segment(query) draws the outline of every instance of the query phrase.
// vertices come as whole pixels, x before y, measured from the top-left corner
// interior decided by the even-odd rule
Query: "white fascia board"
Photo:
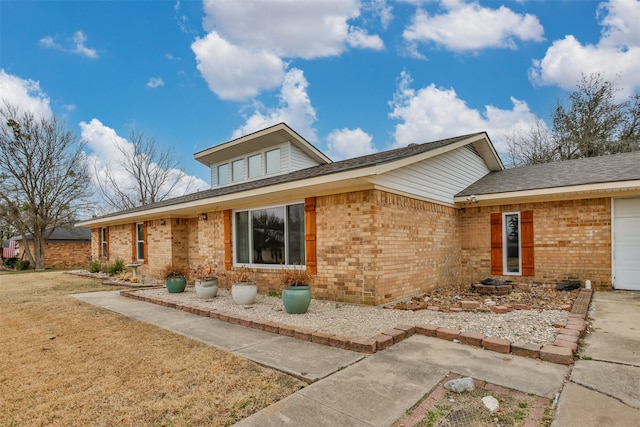
[[[322,176],[314,177],[303,180],[273,185],[268,187],[262,187],[235,193],[178,204],[149,209],[127,214],[116,215],[98,219],[79,222],[76,225],[85,227],[100,226],[104,224],[120,224],[155,218],[165,218],[174,215],[186,215],[185,212],[191,212],[190,216],[195,217],[200,212],[215,205],[229,205],[236,201],[253,198],[264,198],[271,194],[282,194],[286,192],[292,192],[296,190],[307,189],[313,190],[314,187],[322,188],[330,186],[336,189],[354,186],[354,182],[375,172],[375,166],[358,169]]]
[[[536,199],[534,200],[560,198],[567,199],[606,196],[611,195],[607,193],[617,193],[624,192],[640,194],[640,180],[632,181],[610,182],[604,183],[579,185],[530,190],[499,193],[473,195],[478,202],[470,202],[467,196],[458,196],[453,199],[456,204],[464,204],[465,206],[488,205],[493,205],[503,203],[511,200]]]

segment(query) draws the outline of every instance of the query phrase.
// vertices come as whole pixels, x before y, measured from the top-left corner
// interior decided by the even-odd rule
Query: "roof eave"
[[[622,197],[627,196],[640,195],[640,180],[633,180],[629,181],[610,182],[589,184],[547,188],[497,193],[456,196],[454,198],[455,206],[462,207],[488,206],[502,204],[531,202],[565,200],[604,197]]]

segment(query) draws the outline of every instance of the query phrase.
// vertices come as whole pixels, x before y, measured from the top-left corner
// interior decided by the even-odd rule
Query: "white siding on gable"
[[[290,163],[288,167],[290,171],[300,170],[319,165],[321,164],[311,158],[299,148],[293,145],[289,144],[289,150],[290,154],[289,159]]]
[[[455,150],[371,178],[371,182],[377,185],[436,201],[453,204],[455,195],[491,171],[483,161],[471,148],[462,147]]]

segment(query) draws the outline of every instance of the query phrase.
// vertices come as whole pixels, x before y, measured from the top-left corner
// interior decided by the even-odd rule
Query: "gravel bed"
[[[569,312],[558,310],[516,310],[503,314],[467,311],[458,313],[437,312],[425,310],[413,311],[385,309],[379,307],[361,306],[313,299],[307,313],[298,315],[287,314],[284,310],[281,299],[259,293],[255,304],[248,306],[239,306],[232,299],[229,290],[220,288],[216,298],[206,300],[198,299],[193,286],[188,286],[184,293],[170,294],[163,288],[154,288],[136,291],[138,294],[202,308],[217,309],[232,313],[239,313],[254,319],[277,322],[292,326],[303,327],[353,338],[357,337],[368,338],[401,324],[427,324],[469,332],[481,333],[487,336],[502,338],[512,341],[521,341],[539,344],[552,344],[557,334],[557,329],[553,327],[553,323],[567,320]]]

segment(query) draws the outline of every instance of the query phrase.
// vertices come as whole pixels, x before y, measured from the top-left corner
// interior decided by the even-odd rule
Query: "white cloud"
[[[327,136],[328,156],[334,160],[338,160],[356,157],[374,153],[378,150],[373,145],[371,136],[359,128],[353,129],[345,128],[333,131]]]
[[[262,91],[272,89],[282,84],[287,67],[286,60],[296,58],[311,59],[339,55],[349,48],[384,49],[384,43],[378,35],[369,34],[367,30],[354,24],[353,20],[360,18],[360,2],[356,0],[301,1],[293,2],[282,0],[264,1],[260,0],[204,0],[205,15],[203,25],[208,34],[204,37],[196,39],[192,45],[200,71],[211,90],[224,100],[245,100],[256,96]],[[378,8],[383,15],[384,6]]]
[[[285,64],[279,57],[265,50],[252,50],[233,45],[221,37],[215,32],[211,32],[206,37],[196,39],[191,47],[196,56],[197,66],[212,92],[216,93],[221,99],[230,100],[242,100],[256,96],[260,91],[276,87],[283,82]]]
[[[157,88],[163,86],[164,86],[164,82],[162,78],[160,77],[153,77],[149,79],[146,85],[147,87],[152,88]]]
[[[475,51],[488,48],[506,48],[515,49],[517,40],[543,41],[544,30],[536,16],[528,14],[518,14],[504,6],[494,9],[483,7],[478,2],[466,3],[460,0],[442,0],[442,6],[447,12],[436,15],[431,15],[423,9],[418,9],[413,17],[411,25],[404,30],[403,37],[409,42],[432,42],[454,51]]]
[[[88,48],[85,44],[87,39],[83,31],[76,31],[66,47],[56,41],[54,37],[50,36],[46,36],[39,40],[40,45],[46,48],[52,48],[94,59],[99,57],[96,50],[92,48]]]
[[[294,68],[288,72],[285,76],[279,96],[279,106],[262,112],[260,110],[260,106],[256,106],[256,109],[251,116],[247,118],[245,124],[233,132],[233,139],[281,122],[285,122],[299,133],[306,139],[313,143],[319,140],[313,125],[316,119],[316,112],[310,101],[307,91],[308,83],[302,71]]]
[[[600,72],[606,80],[615,81],[621,90],[617,95],[623,97],[630,95],[640,86],[640,28],[637,24],[640,20],[640,0],[613,0],[598,6],[598,17],[602,29],[601,38],[597,44],[582,44],[574,35],[566,35],[563,39],[554,41],[541,60],[535,60],[529,74],[532,82],[539,85],[557,85],[566,90],[573,90],[582,76]]]
[[[39,82],[28,79],[23,79],[17,76],[6,73],[4,69],[0,69],[0,101],[3,105],[6,102],[22,111],[27,111],[33,113],[36,117],[41,116],[47,118],[52,116],[49,97],[41,90]]]
[[[266,1],[262,0],[204,0],[205,13],[204,26],[207,31],[215,31],[231,43],[252,50],[268,49],[280,57],[292,58],[297,57],[307,59],[338,55],[346,50],[346,43],[349,36],[350,21],[360,16],[360,1],[354,0],[294,1],[280,0]]]
[[[78,31],[74,34],[73,39],[74,45],[71,51],[78,54],[92,58],[97,58],[98,56],[95,49],[86,47],[85,44],[87,38],[82,31]]]
[[[359,28],[350,27],[347,39],[348,44],[353,47],[368,48],[376,50],[382,50],[384,47],[384,43],[381,38],[377,35],[369,35],[366,30]]]
[[[398,88],[390,105],[392,109],[390,117],[401,121],[395,128],[395,141],[393,148],[405,146],[411,143],[421,143],[469,133],[486,131],[499,152],[506,152],[506,144],[504,136],[521,129],[528,130],[537,119],[536,115],[530,111],[526,102],[511,98],[513,105],[512,110],[506,110],[488,105],[484,107],[484,111],[480,111],[470,108],[465,101],[459,98],[454,89],[438,88],[433,84],[415,91],[411,86],[412,81],[409,73],[403,72],[399,79]]]
[[[96,183],[99,177],[105,175],[107,167],[111,169],[121,189],[127,189],[135,194],[136,181],[117,164],[123,160],[124,152],[133,153],[133,147],[131,143],[117,134],[115,130],[105,125],[99,120],[95,118],[88,123],[83,121],[79,124],[81,131],[81,139],[86,142],[88,151],[87,159],[94,183]],[[170,171],[172,177],[182,177],[178,185],[170,192],[170,197],[182,196],[187,191],[203,190],[209,188],[209,184],[198,178],[187,175],[178,169],[174,169]]]

